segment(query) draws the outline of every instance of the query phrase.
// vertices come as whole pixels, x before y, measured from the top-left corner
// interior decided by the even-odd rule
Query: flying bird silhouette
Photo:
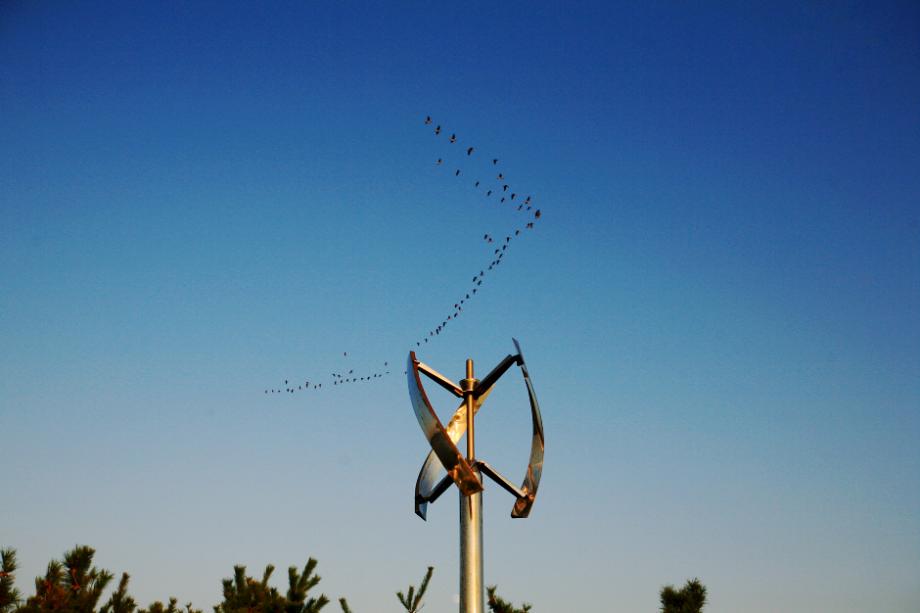
[[[470,156],[474,150],[474,148],[473,147],[469,147],[467,150],[467,155]]]
[[[427,125],[431,123],[432,121],[431,117],[429,116],[427,116],[424,123]]]

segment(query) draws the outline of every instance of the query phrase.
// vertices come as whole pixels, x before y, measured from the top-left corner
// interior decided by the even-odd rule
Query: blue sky
[[[326,594],[348,597],[355,611],[400,610],[393,593],[436,566],[426,611],[453,611],[457,583],[457,512],[452,493],[431,507],[427,524],[412,514],[412,487],[427,446],[412,415],[400,366],[418,338],[440,322],[492,252],[481,236],[518,227],[522,216],[473,188],[473,178],[494,181],[490,158],[544,213],[536,228],[518,239],[457,322],[419,351],[423,360],[458,380],[469,356],[483,373],[521,341],[543,409],[548,444],[542,488],[530,520],[510,520],[511,499],[495,487],[485,492],[486,578],[514,601],[530,600],[538,612],[582,608],[655,610],[659,587],[698,575],[711,591],[708,611],[916,611],[920,600],[920,284],[920,14],[913,3],[559,4],[404,5],[393,9],[343,3],[10,3],[0,5],[0,431],[3,453],[0,544],[19,549],[21,588],[73,543],[92,544],[100,566],[133,574],[132,591],[142,604],[172,595],[208,609],[234,564],[289,566],[317,556]],[[478,421],[477,450],[516,481],[526,463],[529,427],[523,385],[509,381],[496,390]],[[377,372],[386,360],[392,376],[330,390],[332,371]],[[271,396],[261,393],[289,378],[327,382],[321,392]],[[422,120],[428,114],[447,131],[437,138]],[[454,405],[434,395],[443,413]]]

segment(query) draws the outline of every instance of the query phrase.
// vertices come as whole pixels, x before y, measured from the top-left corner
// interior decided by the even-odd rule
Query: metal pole
[[[460,596],[459,613],[484,613],[485,607],[483,588],[483,561],[482,552],[483,548],[482,525],[482,492],[467,496],[459,494],[460,510]],[[477,381],[474,377],[473,362],[470,358],[466,360],[466,377],[461,382],[466,408],[467,430],[467,459],[472,465],[475,460],[474,431],[474,401],[473,394]],[[476,470],[476,475],[481,483],[482,479],[480,472]]]

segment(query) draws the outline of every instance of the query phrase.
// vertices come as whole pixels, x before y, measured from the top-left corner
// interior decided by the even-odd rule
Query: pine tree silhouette
[[[15,550],[10,548],[0,550],[0,613],[7,613],[14,610],[18,605],[20,601],[20,592],[14,587],[15,573],[17,567],[16,554]]]
[[[417,613],[423,606],[421,602],[430,580],[433,573],[434,568],[429,566],[416,594],[415,587],[410,585],[406,596],[401,591],[397,593],[397,598],[406,610],[407,613]]]
[[[701,613],[706,600],[707,590],[697,577],[689,581],[679,590],[670,585],[663,587],[660,594],[661,604],[661,613]]]
[[[103,592],[114,576],[108,571],[98,569],[92,566],[92,562],[95,550],[87,546],[77,546],[65,553],[63,563],[54,559],[49,563],[44,577],[37,577],[35,581],[36,594],[28,599],[24,605],[18,608],[17,613],[44,613],[52,611],[59,611],[67,613],[95,613],[96,607]]]
[[[323,593],[316,597],[307,598],[309,591],[319,583],[321,578],[313,573],[317,564],[315,559],[309,558],[302,572],[298,572],[297,568],[293,566],[288,569],[288,590],[284,596],[275,588],[269,586],[268,581],[275,568],[272,564],[267,566],[260,582],[245,574],[246,567],[240,565],[234,566],[234,577],[222,580],[224,601],[214,607],[215,613],[318,613],[330,601]]]
[[[505,601],[496,594],[496,586],[488,586],[487,589],[489,610],[493,613],[528,613],[531,609],[533,605],[525,603],[520,609],[516,608],[510,603]]]
[[[134,613],[136,607],[136,603],[132,597],[127,594],[127,589],[130,576],[127,572],[123,573],[117,588],[110,596],[109,600],[100,608],[100,613]]]

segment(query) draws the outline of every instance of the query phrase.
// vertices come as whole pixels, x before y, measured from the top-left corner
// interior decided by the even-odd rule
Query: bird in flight
[[[496,165],[497,164],[499,160],[497,158],[492,160],[493,165]]]
[[[467,150],[467,155],[470,156],[474,150],[474,148],[473,147],[469,147]]]
[[[436,135],[439,135],[441,131],[441,128],[439,124],[437,127],[436,125],[435,131],[434,131]]]
[[[429,116],[427,116],[424,123],[426,124],[424,125],[429,125],[432,121],[431,117]]]
[[[538,210],[536,210],[534,215],[538,220],[541,216],[541,212],[538,208]]]
[[[455,172],[455,176],[459,176],[461,171],[458,168]]]
[[[456,141],[456,135],[454,134],[452,134],[449,140],[450,143],[455,143]]]

